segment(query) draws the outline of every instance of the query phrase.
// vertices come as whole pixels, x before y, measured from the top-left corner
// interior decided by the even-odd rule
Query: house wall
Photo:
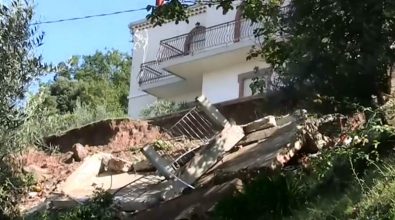
[[[230,11],[225,15],[222,14],[222,9],[217,10],[216,7],[206,7],[206,12],[193,16],[189,18],[189,23],[181,22],[176,25],[175,22],[166,23],[161,26],[152,27],[143,29],[141,28],[133,28],[133,24],[131,25],[134,45],[133,50],[133,63],[132,67],[129,97],[129,117],[135,118],[138,117],[140,110],[144,108],[148,104],[156,100],[155,98],[147,94],[139,88],[138,79],[138,75],[140,71],[140,65],[145,62],[156,60],[160,45],[160,41],[180,35],[188,33],[194,28],[196,23],[199,22],[201,26],[208,27],[230,21],[235,20],[236,10]],[[197,94],[200,95],[201,91],[196,91],[189,94],[183,94],[179,97],[175,97],[174,100],[193,100]],[[235,4],[239,4],[236,0]]]
[[[202,91],[205,96],[213,103],[217,103],[239,98],[239,88],[238,75],[243,73],[250,72],[257,66],[260,68],[266,68],[270,66],[264,62],[258,61],[251,61],[253,60],[237,64],[223,69],[210,72],[203,74],[203,80]]]
[[[201,90],[199,91],[197,91],[191,92],[187,94],[182,94],[176,97],[174,97],[171,99],[169,100],[176,102],[191,102],[195,101],[196,97],[200,96],[202,94]]]
[[[137,96],[130,98],[129,97],[128,108],[128,116],[133,119],[137,119],[140,118],[140,114],[142,110],[146,108],[147,106],[151,104],[157,100],[157,98],[148,94],[142,94],[144,95]]]

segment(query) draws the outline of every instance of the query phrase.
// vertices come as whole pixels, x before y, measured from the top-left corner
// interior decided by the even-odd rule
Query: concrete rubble
[[[337,136],[323,132],[325,127],[330,126],[340,129],[344,134],[362,127],[365,122],[364,114],[356,114],[351,117],[347,117],[340,115],[330,115],[315,119],[308,118],[306,110],[298,110],[291,114],[279,117],[267,116],[243,125],[236,125],[231,123],[203,96],[197,99],[202,111],[220,131],[206,144],[200,146],[186,164],[181,167],[174,166],[174,162],[159,153],[153,144],[148,144],[141,148],[141,152],[145,159],[127,160],[103,153],[86,156],[82,145],[73,147],[73,160],[83,160],[78,168],[70,174],[60,188],[62,193],[70,199],[52,201],[52,207],[65,207],[78,205],[80,201],[89,198],[97,187],[105,189],[114,193],[114,205],[120,212],[120,219],[186,219],[209,219],[211,212],[219,200],[236,193],[242,192],[242,181],[236,176],[239,171],[257,170],[265,168],[274,169],[280,169],[285,166],[305,152],[314,153],[322,149],[344,144],[345,139],[343,135]],[[228,180],[218,181],[220,177],[228,175],[232,177]],[[28,168],[32,173],[37,172],[35,167]]]

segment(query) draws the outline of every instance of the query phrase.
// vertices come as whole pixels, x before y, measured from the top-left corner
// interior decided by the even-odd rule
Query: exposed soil
[[[42,202],[47,198],[62,193],[60,189],[60,184],[73,172],[78,168],[81,162],[64,163],[64,161],[69,155],[73,145],[78,143],[82,144],[90,156],[99,152],[109,153],[115,156],[131,162],[142,160],[143,155],[137,150],[147,144],[152,143],[158,139],[167,135],[157,126],[153,125],[146,121],[135,121],[127,119],[118,119],[116,120],[106,120],[90,124],[80,128],[70,130],[61,135],[48,137],[45,141],[48,146],[59,146],[59,153],[50,154],[36,149],[30,149],[25,152],[19,157],[25,169],[34,174],[35,177],[38,182],[36,186],[32,188],[28,196],[21,201],[20,206],[22,210],[26,210],[35,206]]]
[[[49,146],[58,146],[61,153],[64,153],[70,151],[72,146],[77,143],[79,143],[85,146],[104,146],[109,147],[114,151],[122,151],[128,149],[134,149],[140,146],[151,142],[161,137],[160,128],[151,124],[146,121],[136,121],[128,119],[120,119],[112,120],[107,120],[94,123],[78,128],[70,130],[61,135],[57,135],[51,136],[45,139],[45,143]]]

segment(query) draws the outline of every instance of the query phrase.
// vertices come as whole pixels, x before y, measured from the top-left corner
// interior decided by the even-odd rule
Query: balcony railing
[[[141,64],[140,72],[138,76],[138,81],[140,86],[156,82],[160,80],[161,79],[172,76],[172,74],[171,73],[160,68],[157,62],[155,61],[150,61],[152,62],[148,62]]]
[[[247,38],[253,37],[255,28],[261,27],[259,23],[254,23],[245,19],[240,20],[236,20],[228,22],[205,28],[205,27],[196,28],[189,33],[168,39],[162,40],[160,43],[160,49],[157,58],[159,62],[171,59],[176,57],[189,55],[202,50],[215,47],[237,42]]]

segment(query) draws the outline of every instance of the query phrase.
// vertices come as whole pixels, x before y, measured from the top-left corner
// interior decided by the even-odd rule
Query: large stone
[[[107,165],[106,164],[107,171],[112,172],[119,173],[128,172],[132,170],[133,168],[133,164],[129,162],[119,158],[118,158],[113,157],[109,159]]]
[[[74,144],[72,148],[73,156],[74,160],[77,161],[81,161],[83,160],[87,157],[88,153],[86,149],[85,150],[84,146],[79,143],[75,144]]]
[[[61,155],[60,161],[63,163],[69,164],[73,162],[74,161],[73,157],[74,153],[71,151],[67,152],[65,154]]]
[[[138,172],[146,172],[155,171],[155,167],[147,160],[141,160],[143,161],[139,161],[133,164],[133,171]]]

